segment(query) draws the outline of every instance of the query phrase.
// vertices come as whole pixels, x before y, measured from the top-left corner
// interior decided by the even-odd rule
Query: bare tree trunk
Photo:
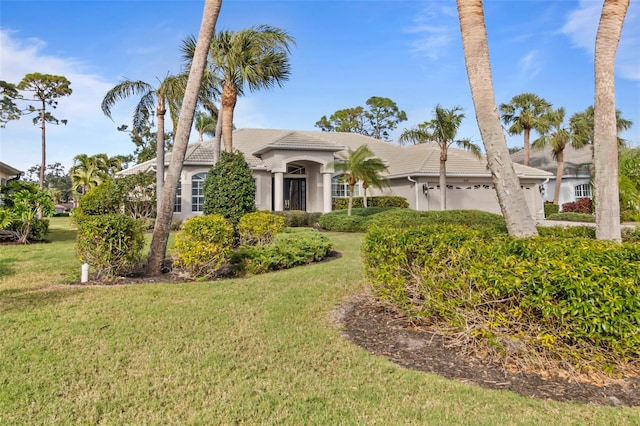
[[[231,83],[225,82],[223,85],[223,89],[221,99],[223,126],[222,133],[225,150],[227,152],[232,152],[233,148],[232,138],[233,126],[233,118],[234,110],[237,100],[237,90]]]
[[[221,150],[222,137],[223,113],[222,108],[222,104],[218,111],[218,113],[216,125],[214,141],[214,166],[219,159]]]
[[[618,151],[615,100],[614,73],[615,57],[625,18],[629,5],[629,0],[605,0],[602,11],[596,38],[595,49],[595,92],[594,115],[595,197],[596,205],[596,237],[600,240],[621,241],[619,192],[618,183]]]
[[[46,102],[42,101],[42,109],[40,110],[41,130],[41,161],[39,173],[39,186],[40,190],[44,190],[44,183],[46,163],[46,145],[45,122],[45,103]]]
[[[164,130],[165,124],[164,126],[166,110],[164,98],[158,95],[158,102],[156,114],[158,121],[158,125],[156,137],[156,198],[156,212],[160,212],[161,208],[161,196],[164,184],[164,172],[165,154],[164,150],[165,146],[164,136],[165,136]]]
[[[524,128],[524,164],[525,166],[529,166],[530,156],[531,147],[530,146],[530,129],[528,128]]]
[[[202,22],[185,92],[185,96],[181,107],[180,116],[176,132],[173,152],[162,194],[161,209],[158,213],[154,228],[150,250],[147,262],[146,275],[161,275],[163,261],[165,256],[173,210],[173,203],[186,152],[199,92],[207,60],[209,47],[215,31],[215,26],[223,0],[205,0]]]
[[[462,36],[465,60],[477,119],[498,199],[508,230],[509,234],[515,237],[525,237],[537,235],[535,220],[530,213],[511,160],[499,116],[492,84],[488,45],[482,1],[478,0],[457,0],[457,5]]]
[[[446,164],[447,158],[446,147],[442,148],[439,165],[439,174],[440,196],[440,210],[446,210],[446,197],[447,187]]]
[[[557,169],[555,187],[554,200],[554,204],[559,205],[559,200],[561,187],[562,179],[564,172],[564,152],[562,151],[557,153]]]

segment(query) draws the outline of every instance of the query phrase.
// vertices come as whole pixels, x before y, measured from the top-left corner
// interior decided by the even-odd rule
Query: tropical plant
[[[573,114],[569,120],[569,125],[573,134],[575,139],[579,140],[583,144],[593,144],[594,138],[594,107],[591,105],[585,109],[585,111]],[[622,117],[622,112],[618,109],[616,109],[616,129],[618,134],[632,127],[633,123],[631,120]],[[621,148],[625,146],[626,142],[624,139],[618,136],[617,139],[618,146]]]
[[[154,113],[154,107],[157,119],[156,152],[156,182],[158,194],[162,191],[164,181],[165,131],[165,113],[169,110],[174,130],[178,121],[180,106],[185,93],[186,75],[169,75],[156,87],[143,81],[125,79],[108,91],[103,100],[101,106],[103,113],[111,119],[112,109],[116,102],[134,96],[140,96],[140,100],[134,109],[133,120],[133,131],[142,131],[145,124]]]
[[[570,128],[564,124],[565,116],[565,109],[561,107],[557,109],[548,111],[543,118],[548,122],[549,127],[542,135],[533,142],[533,147],[539,149],[549,146],[551,148],[552,154],[557,163],[557,167],[554,200],[554,204],[559,204],[560,189],[564,172],[564,151],[566,147],[570,145],[579,150],[584,147],[583,143],[581,139],[576,139]]]
[[[437,104],[434,111],[434,116],[432,120],[423,123],[412,129],[406,130],[402,133],[399,139],[400,143],[421,143],[434,142],[440,147],[440,163],[439,174],[440,196],[440,204],[441,210],[446,210],[446,192],[447,188],[446,165],[449,147],[454,144],[461,148],[470,152],[481,159],[481,152],[479,146],[475,144],[468,139],[456,139],[458,130],[465,116],[460,107],[455,107],[448,110]]]
[[[358,181],[366,182],[367,186],[372,185],[380,187],[387,181],[380,174],[387,169],[382,160],[374,156],[374,154],[367,145],[362,145],[355,150],[349,148],[346,156],[339,155],[340,160],[334,162],[333,165],[336,172],[341,173],[344,180],[349,186],[349,202],[347,212],[348,216],[351,216],[354,188]]]
[[[596,235],[599,240],[621,241],[619,189],[618,191],[618,153],[614,79],[615,57],[625,18],[629,6],[630,0],[605,0],[602,11],[595,42],[595,74],[594,135],[595,176],[594,181],[596,204]]]
[[[68,120],[59,120],[47,111],[47,105],[55,109],[57,105],[57,99],[71,94],[70,82],[64,76],[36,73],[32,73],[26,75],[17,86],[18,91],[33,92],[33,98],[29,99],[21,98],[21,99],[40,103],[39,108],[37,108],[32,105],[28,105],[28,113],[36,112],[37,114],[33,119],[34,125],[40,124],[41,132],[41,138],[42,156],[40,166],[40,172],[39,183],[40,189],[44,189],[44,184],[46,161],[46,123],[57,124],[61,123],[66,125]]]
[[[198,142],[203,143],[203,135],[215,136],[216,129],[217,125],[217,119],[211,115],[199,111],[195,113],[195,127],[198,133]]]
[[[232,137],[234,111],[238,96],[243,96],[246,87],[251,91],[272,87],[276,84],[280,87],[290,76],[290,64],[289,60],[290,46],[295,43],[294,38],[282,29],[266,25],[260,25],[236,32],[230,31],[223,31],[216,34],[210,46],[209,54],[211,61],[209,72],[219,80],[222,87],[221,101],[222,119],[222,136],[226,152],[231,152],[233,148]],[[184,40],[182,48],[185,60],[190,63],[195,47],[195,40],[192,36]]]
[[[175,136],[175,143],[167,173],[165,185],[162,192],[157,192],[157,196],[160,200],[145,271],[147,275],[157,275],[161,274],[170,231],[173,212],[173,205],[182,168],[185,157],[199,95],[202,91],[202,83],[207,61],[208,51],[215,32],[215,27],[223,0],[205,0],[203,14],[198,39],[196,43],[187,81],[185,93],[180,112],[180,118]]]
[[[515,135],[524,134],[524,165],[528,166],[530,158],[530,133],[532,129],[540,133],[544,133],[547,128],[547,124],[544,119],[545,113],[551,108],[551,104],[544,99],[532,93],[523,93],[513,97],[509,103],[504,103],[500,105],[500,110],[504,124],[509,126],[507,130],[510,135]]]
[[[13,181],[6,187],[2,188],[2,205],[0,209],[3,213],[0,216],[0,222],[2,222],[0,236],[4,236],[9,235],[9,237],[18,241],[18,243],[25,244],[33,237],[32,232],[38,225],[38,222],[43,221],[39,217],[49,216],[53,213],[54,203],[51,197],[44,191],[40,189],[35,184],[21,181]]]
[[[389,132],[395,129],[400,122],[407,120],[406,113],[398,108],[397,104],[389,98],[379,97],[373,96],[366,101],[367,109],[360,106],[346,109],[338,110],[328,118],[324,116],[314,124],[323,131],[332,131],[357,133],[365,135],[381,140],[389,140]]]
[[[636,214],[640,213],[640,148],[631,148],[620,151],[619,156],[619,184],[620,204],[621,210]]]
[[[498,201],[510,235],[517,237],[529,237],[537,234],[536,223],[529,210],[512,162],[510,158],[496,105],[491,75],[489,52],[482,0],[457,0],[457,6],[463,45],[465,61],[476,115]]]
[[[84,194],[88,191],[107,179],[114,177],[117,172],[122,170],[122,160],[120,156],[109,157],[104,153],[89,156],[85,154],[80,154],[74,157],[74,165],[70,168],[70,172],[72,179],[72,189],[80,194]]]

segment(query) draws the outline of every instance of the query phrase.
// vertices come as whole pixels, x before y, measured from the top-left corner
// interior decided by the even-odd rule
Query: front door
[[[284,210],[299,210],[306,211],[306,178],[284,178]]]

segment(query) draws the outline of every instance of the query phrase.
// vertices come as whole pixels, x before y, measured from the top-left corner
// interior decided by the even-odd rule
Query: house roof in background
[[[592,146],[588,145],[581,149],[576,149],[569,145],[564,149],[564,176],[569,177],[588,177],[590,174],[590,165],[592,161]],[[555,176],[558,166],[551,147],[548,146],[542,149],[531,149],[529,165],[532,167],[547,171],[551,173]],[[524,150],[521,150],[511,155],[512,160],[516,163],[520,164],[524,164]]]
[[[7,175],[17,175],[23,172],[3,162],[0,162],[0,172]]]
[[[365,143],[375,156],[383,160],[388,167],[388,178],[401,177],[411,175],[438,176],[440,152],[438,145],[434,143],[406,146],[402,146],[354,133],[265,129],[238,129],[234,131],[233,140],[234,148],[243,153],[250,167],[257,169],[266,168],[259,155],[273,149],[291,149],[315,151],[334,151],[337,157],[346,155],[348,149],[355,150]],[[469,152],[451,146],[448,151],[448,159],[446,164],[448,176],[490,176],[485,156],[478,158]],[[208,165],[213,163],[213,141],[190,144],[185,157],[184,165]],[[553,175],[548,172],[519,164],[513,164],[519,177],[544,179]],[[150,169],[155,163],[154,159],[121,172],[127,174]],[[167,165],[171,156],[169,152],[166,156]]]

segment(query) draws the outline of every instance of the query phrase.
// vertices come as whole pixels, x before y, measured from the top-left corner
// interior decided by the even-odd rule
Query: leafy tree
[[[7,82],[0,80],[0,128],[5,127],[7,122],[13,120],[18,120],[20,117],[22,112],[14,101],[15,100],[21,97],[15,85]]]
[[[177,187],[186,153],[199,94],[202,89],[203,76],[205,72],[209,48],[215,32],[215,27],[223,0],[205,0],[202,20],[199,34],[194,51],[181,110],[180,111],[180,120],[176,131],[175,144],[167,173],[166,184],[161,193],[157,192],[160,200],[147,261],[146,275],[159,275],[162,271],[162,266],[166,252],[173,210],[173,203],[176,195]]]
[[[52,197],[55,202],[69,202],[72,198],[72,182],[70,174],[66,172],[64,167],[61,163],[57,162],[52,164],[47,165],[45,171],[45,178],[44,185],[45,189]],[[36,165],[31,167],[26,171],[24,179],[29,182],[38,183],[38,178],[40,167],[40,165]]]
[[[559,201],[560,189],[564,172],[564,151],[567,146],[570,145],[577,149],[583,148],[584,144],[580,139],[576,139],[572,133],[570,128],[564,125],[565,113],[565,109],[561,107],[556,110],[552,110],[546,113],[544,118],[549,124],[549,129],[533,142],[533,147],[541,149],[547,146],[551,147],[552,153],[557,163],[556,183],[555,185],[554,204],[558,205]]]
[[[379,97],[373,96],[366,101],[367,110],[361,106],[339,110],[329,117],[324,116],[314,125],[324,131],[348,132],[361,134],[381,140],[389,140],[390,136],[389,132],[395,129],[400,122],[407,120],[406,113],[398,108],[397,104],[389,98]]]
[[[196,112],[195,117],[195,127],[198,132],[198,142],[203,143],[203,135],[213,136],[215,135],[217,123],[217,119],[211,115],[201,112]]]
[[[256,211],[255,198],[256,188],[251,171],[242,152],[236,151],[231,153],[224,151],[221,155],[219,161],[213,166],[204,182],[204,202],[203,213],[208,214],[220,214],[236,225],[244,214]]]
[[[349,184],[349,202],[347,212],[348,216],[351,216],[352,209],[354,188],[358,181],[363,181],[363,187],[373,185],[380,187],[385,181],[380,174],[387,169],[382,160],[376,157],[367,145],[362,145],[354,151],[349,148],[346,156],[340,156],[340,160],[333,163],[335,171],[343,174],[343,179]]]
[[[177,124],[181,103],[185,93],[186,74],[168,76],[156,87],[143,81],[124,80],[107,92],[101,104],[102,110],[107,117],[111,118],[111,111],[116,102],[137,95],[140,99],[134,110],[133,119],[133,128],[135,132],[141,132],[154,112],[158,121],[156,140],[157,146],[163,149],[156,149],[156,174],[157,190],[161,193],[164,180],[165,132],[165,113],[169,110],[174,130]]]
[[[290,64],[289,60],[290,46],[295,43],[294,38],[282,29],[266,25],[260,25],[236,32],[230,31],[223,31],[215,35],[210,47],[209,54],[211,65],[209,71],[220,83],[222,87],[221,101],[222,117],[222,136],[226,152],[231,152],[233,148],[232,136],[234,111],[238,96],[242,96],[247,88],[252,91],[273,87],[276,83],[280,87],[290,76]],[[189,62],[195,50],[195,39],[191,37],[184,40],[182,49],[186,60]]]
[[[57,124],[62,123],[66,125],[68,120],[59,120],[47,111],[47,105],[54,109],[57,107],[58,98],[71,95],[72,91],[70,84],[66,77],[54,75],[37,73],[32,73],[26,75],[17,86],[18,90],[31,93],[32,98],[20,98],[27,101],[39,103],[39,109],[32,105],[28,105],[28,113],[38,112],[38,114],[33,120],[34,125],[40,123],[41,129],[41,135],[42,157],[40,167],[39,185],[42,190],[44,187],[44,179],[46,163],[46,123]]]
[[[500,105],[500,110],[504,124],[509,126],[507,130],[510,135],[515,135],[524,134],[524,165],[528,166],[530,157],[530,133],[532,129],[540,133],[544,133],[548,125],[544,120],[545,114],[551,108],[551,104],[544,99],[532,93],[523,93],[513,97],[509,103],[504,103]]]
[[[117,128],[118,131],[124,132],[129,134],[131,140],[136,147],[132,156],[132,160],[139,164],[157,157],[157,133],[152,131],[152,123],[145,121],[139,129],[129,130],[128,125],[122,125]],[[164,132],[164,143],[168,151],[171,151],[173,146],[173,132]]]
[[[451,109],[447,109],[437,105],[434,111],[434,116],[432,120],[423,123],[419,125],[414,129],[406,130],[402,133],[399,139],[401,143],[411,142],[412,143],[421,143],[434,142],[440,147],[440,167],[439,174],[440,196],[440,205],[442,210],[446,210],[446,191],[447,187],[446,164],[448,157],[448,150],[450,146],[454,144],[463,149],[469,151],[479,158],[481,158],[481,152],[479,146],[475,144],[468,139],[456,139],[458,130],[465,116],[460,107],[455,107]]]
[[[594,135],[595,177],[594,181],[596,205],[596,238],[602,240],[621,241],[620,216],[620,205],[618,195],[618,153],[614,79],[615,57],[630,0],[605,0],[603,6],[595,43],[595,72]]]
[[[510,158],[495,100],[495,96],[492,83],[489,52],[482,0],[456,0],[465,60],[474,107],[496,193],[510,235],[519,238],[537,235],[536,223],[529,210],[512,162]]]

